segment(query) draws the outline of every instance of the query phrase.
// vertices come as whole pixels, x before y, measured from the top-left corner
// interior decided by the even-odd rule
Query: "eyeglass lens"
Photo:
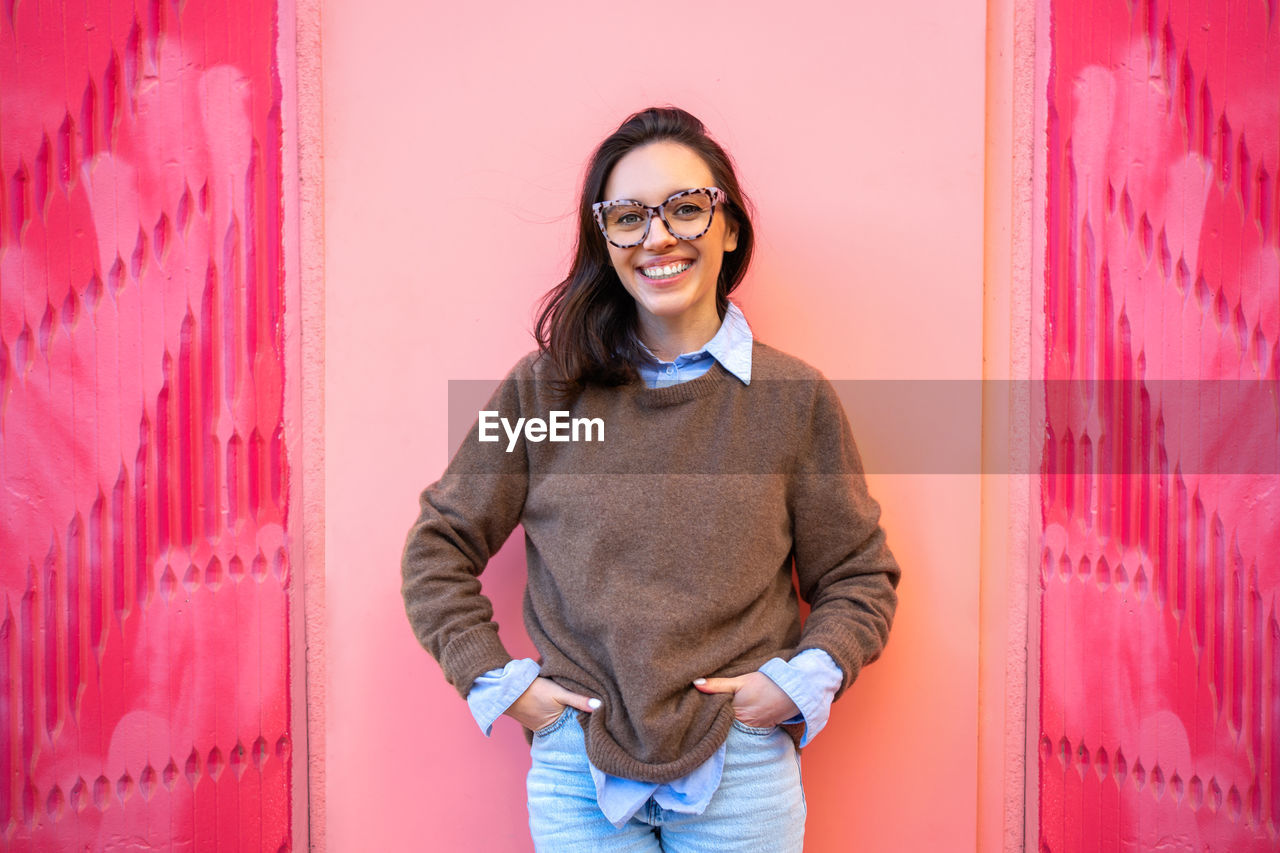
[[[707,230],[712,214],[712,198],[708,192],[699,190],[670,199],[662,205],[662,216],[669,231],[678,238],[691,239],[698,237]],[[621,204],[608,207],[604,212],[605,229],[609,238],[617,243],[638,243],[643,237],[650,214],[649,209],[639,204]]]

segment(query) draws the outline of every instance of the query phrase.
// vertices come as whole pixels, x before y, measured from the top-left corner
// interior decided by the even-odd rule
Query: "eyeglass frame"
[[[647,239],[654,216],[658,216],[669,234],[679,240],[691,241],[704,236],[710,229],[713,223],[717,205],[726,202],[728,198],[726,193],[718,187],[711,186],[686,189],[674,193],[657,206],[650,206],[633,199],[619,199],[596,202],[592,206],[593,216],[603,236],[609,244],[621,249],[631,248],[643,244]],[[665,215],[664,209],[669,203],[681,197],[697,193],[706,193],[711,198],[711,209],[706,227],[695,236],[681,236],[673,231]],[[645,210],[647,215],[643,231],[639,239],[632,243],[620,244],[609,237],[603,213],[609,208],[617,205],[631,205]]]

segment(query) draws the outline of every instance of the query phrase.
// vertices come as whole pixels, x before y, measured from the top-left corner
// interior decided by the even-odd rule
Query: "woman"
[[[576,253],[567,278],[547,295],[537,326],[538,349],[511,370],[440,480],[425,491],[403,560],[403,591],[411,624],[486,731],[503,712],[534,733],[528,786],[531,830],[538,850],[801,850],[805,812],[796,751],[821,730],[832,702],[882,650],[894,612],[899,570],[885,543],[843,412],[831,386],[811,367],[757,341],[730,295],[746,272],[755,240],[748,205],[726,154],[687,111],[648,109],[629,117],[593,154],[580,197]],[[524,524],[529,568],[523,616],[542,661],[514,661],[502,645],[477,576],[517,523]],[[792,566],[811,612],[801,631]]]

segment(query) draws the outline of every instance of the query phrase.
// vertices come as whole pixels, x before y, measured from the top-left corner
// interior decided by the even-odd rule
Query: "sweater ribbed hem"
[[[503,668],[512,658],[498,636],[497,627],[493,622],[476,626],[452,639],[441,654],[440,663],[446,677],[465,699],[476,679],[490,670]]]
[[[707,761],[727,739],[734,717],[731,704],[725,703],[710,730],[696,745],[678,759],[668,763],[653,764],[640,761],[631,756],[608,735],[602,718],[598,720],[589,714],[578,714],[586,735],[586,749],[588,757],[594,766],[607,774],[627,779],[660,784],[664,784],[686,776]]]

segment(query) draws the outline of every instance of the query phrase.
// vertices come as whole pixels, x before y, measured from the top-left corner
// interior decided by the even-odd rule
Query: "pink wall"
[[[328,849],[529,849],[523,790],[529,754],[517,726],[504,719],[487,742],[408,628],[398,593],[398,554],[420,491],[447,462],[445,404],[449,378],[498,378],[530,347],[533,302],[563,274],[576,184],[590,148],[629,112],[654,102],[675,102],[699,114],[733,153],[759,209],[760,252],[740,299],[759,337],[814,362],[833,378],[979,378],[982,374],[984,4],[972,2],[889,9],[883,4],[803,2],[780,10],[740,4],[696,4],[675,14],[595,3],[507,7],[499,15],[479,5],[404,3],[381,7],[334,0],[323,7],[325,192],[325,562],[326,644],[324,790],[314,790]],[[832,725],[805,754],[811,850],[944,850],[975,836],[979,545],[979,477],[881,474],[871,477],[893,546],[906,568],[900,613],[888,650],[835,709]],[[523,549],[518,534],[484,575],[509,647],[527,652],[519,615]],[[867,446],[893,444],[886,412],[864,411],[854,417]],[[948,418],[977,463],[979,410]],[[635,74],[618,73],[618,56],[648,57]],[[680,62],[661,62],[668,45],[679,43]]]
[[[140,847],[289,849],[293,749],[289,676],[290,454],[285,432],[280,90],[275,53],[275,3],[4,4],[0,22],[0,491],[0,847],[36,850]]]
[[[1049,397],[1040,566],[1039,847],[1047,852],[1152,849],[1174,842],[1187,850],[1274,851],[1280,831],[1280,627],[1276,612],[1280,542],[1275,392],[1280,362],[1280,28],[1273,3],[1052,2],[1052,67],[1048,82],[1048,197],[1043,376],[1055,382]]]
[[[1280,632],[1275,611],[1276,412],[1241,392],[1273,394],[1280,361],[1280,28],[1273,4],[1147,3],[988,0],[891,14],[872,4],[798,3],[779,14],[725,5],[684,11],[676,22],[588,3],[490,13],[305,0],[295,4],[156,3],[110,8],[6,4],[0,22],[0,406],[0,839],[14,849],[122,844],[288,846],[305,831],[297,753],[309,745],[311,840],[325,849],[528,849],[523,788],[528,749],[509,720],[486,742],[408,630],[398,596],[397,554],[418,493],[445,465],[447,380],[498,377],[529,347],[532,303],[564,271],[574,190],[588,149],[633,108],[670,101],[698,112],[733,153],[760,209],[758,263],[739,297],[759,336],[843,378],[1120,379],[1107,389],[1064,383],[1048,398],[1046,466],[1038,478],[895,474],[887,465],[918,452],[898,410],[852,410],[893,545],[906,569],[899,620],[884,660],[868,669],[805,758],[810,850],[1020,849],[1024,759],[1031,836],[1049,851],[1148,848],[1171,834],[1208,849],[1271,849],[1280,819]],[[987,384],[980,406],[904,422],[927,436],[943,424],[960,471],[1021,469],[1027,402]],[[510,647],[529,651],[518,617],[523,558],[518,534],[485,575]],[[300,635],[294,574],[304,562],[308,587],[308,708],[289,682],[290,635]],[[655,33],[712,48],[626,77],[599,57],[656,56]],[[1031,675],[1029,750],[1019,747],[1027,674]],[[1208,401],[1214,414],[1192,425],[1176,416]],[[1031,542],[1031,633],[1027,633],[1026,545]]]

